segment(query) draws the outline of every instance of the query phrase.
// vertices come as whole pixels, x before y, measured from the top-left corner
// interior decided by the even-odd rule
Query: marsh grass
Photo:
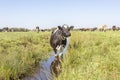
[[[6,32],[8,33],[3,32],[1,33],[0,34],[0,80],[8,80],[12,79],[16,80],[21,79],[26,76],[33,73],[37,65],[40,60],[44,60],[49,57],[49,52],[52,50],[49,44],[49,42],[50,32],[43,32],[45,33],[40,32],[39,34],[34,32]]]
[[[62,65],[63,69],[61,74],[60,74],[58,78],[54,79],[57,80],[120,80],[120,32],[111,32],[113,31],[105,32],[85,32],[73,31],[70,40],[70,46],[68,50],[64,61]]]

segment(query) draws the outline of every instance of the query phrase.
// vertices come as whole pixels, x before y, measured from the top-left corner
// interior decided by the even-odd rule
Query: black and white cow
[[[73,29],[73,26],[70,26],[69,28],[69,26],[65,24],[66,25],[61,26],[63,27],[59,26],[58,27],[58,28],[52,32],[50,40],[50,44],[53,49],[55,53],[55,56],[57,56],[57,51],[60,50],[61,50],[61,48],[66,46],[67,41],[67,37],[70,37],[71,35],[70,30]]]

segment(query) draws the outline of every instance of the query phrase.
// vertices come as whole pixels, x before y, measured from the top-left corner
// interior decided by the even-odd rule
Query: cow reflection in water
[[[55,53],[55,60],[52,62],[50,68],[53,75],[54,73],[56,77],[57,77],[59,73],[60,73],[62,69],[60,68],[62,68],[61,63],[61,62],[63,58],[63,53],[62,53],[64,48],[66,47],[67,39],[67,38],[71,36],[70,30],[73,29],[74,26],[70,26],[69,28],[69,26],[65,24],[66,25],[61,26],[63,27],[59,26],[58,27],[58,28],[52,32],[50,40],[50,44],[53,49]],[[58,55],[57,52],[60,51],[60,52]]]
[[[58,55],[53,62],[51,64],[50,68],[52,75],[55,75],[53,76],[58,77],[58,75],[62,70],[61,60],[60,59]]]

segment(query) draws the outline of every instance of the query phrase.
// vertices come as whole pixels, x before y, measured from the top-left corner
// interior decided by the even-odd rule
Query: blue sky
[[[32,29],[36,27],[36,26],[40,26],[40,28],[49,28],[54,27],[58,25],[68,24],[69,25],[73,25],[77,28],[82,27],[97,27],[104,24],[108,25],[110,27],[113,25],[120,26],[120,0],[0,0],[0,28],[7,27],[23,27]]]

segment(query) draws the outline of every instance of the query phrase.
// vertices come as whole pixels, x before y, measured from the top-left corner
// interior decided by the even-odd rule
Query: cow
[[[119,31],[120,29],[120,27],[116,27],[115,24],[113,27],[112,25],[112,30],[115,31]]]
[[[104,31],[105,33],[107,29],[107,25],[102,25],[99,29],[99,31]]]
[[[53,49],[55,53],[55,58],[57,55],[57,51],[62,49],[62,47],[65,47],[67,42],[67,38],[71,36],[70,30],[74,28],[74,26],[70,26],[70,28],[68,25],[64,24],[61,28],[61,26],[57,26],[59,27],[55,30],[53,31],[52,32],[50,39],[50,44]]]
[[[2,30],[4,29],[0,29],[0,32],[4,31]]]
[[[8,32],[9,30],[9,28],[8,27],[4,27],[2,30],[5,32]]]
[[[93,31],[97,30],[97,27],[93,27],[95,28],[91,28],[90,30]]]
[[[40,30],[39,27],[39,26],[36,26],[36,30],[38,34]]]
[[[117,27],[117,31],[119,31],[120,29],[120,27]]]
[[[118,28],[115,26],[116,25],[112,26],[112,30],[114,31]]]

